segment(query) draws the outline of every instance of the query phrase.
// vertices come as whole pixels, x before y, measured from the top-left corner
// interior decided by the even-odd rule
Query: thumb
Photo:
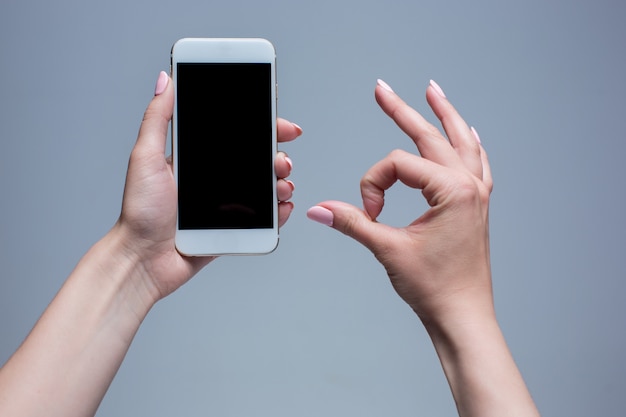
[[[365,211],[354,206],[340,201],[326,201],[310,208],[307,212],[307,217],[312,220],[331,227],[352,238],[359,242],[374,252],[375,250],[376,236],[380,236],[380,228],[385,226],[371,219]]]
[[[166,72],[161,71],[157,80],[155,88],[154,96],[145,111],[137,139],[136,147],[143,148],[150,151],[164,152],[165,148],[169,123],[172,117],[174,102],[174,93],[172,84],[170,78]]]

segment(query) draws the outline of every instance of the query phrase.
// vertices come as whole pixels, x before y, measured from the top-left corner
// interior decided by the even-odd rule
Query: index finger
[[[413,140],[422,156],[427,159],[442,165],[450,167],[462,167],[462,162],[446,138],[444,138],[439,129],[431,124],[419,113],[407,104],[385,83],[379,80],[375,92],[375,98],[382,110]]]
[[[361,192],[364,209],[372,219],[376,219],[383,209],[385,191],[390,188],[398,181],[409,187],[422,190],[423,194],[431,207],[437,204],[437,190],[442,188],[445,181],[450,175],[446,173],[447,169],[425,158],[400,150],[394,150],[388,156],[371,167],[361,180]]]

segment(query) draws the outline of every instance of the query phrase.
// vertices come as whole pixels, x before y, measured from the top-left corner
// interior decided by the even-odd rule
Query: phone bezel
[[[176,96],[177,63],[271,63],[271,89],[272,145],[271,170],[273,174],[274,161],[277,149],[276,120],[277,116],[276,67],[276,55],[274,46],[267,39],[257,38],[183,38],[174,43],[171,52],[171,72]],[[279,243],[278,219],[278,206],[275,175],[272,176],[273,227],[260,229],[209,229],[179,230],[177,214],[175,243],[178,251],[186,256],[249,255],[261,255],[273,252]],[[171,129],[172,158],[175,181],[178,187],[177,122],[177,101],[175,97]]]

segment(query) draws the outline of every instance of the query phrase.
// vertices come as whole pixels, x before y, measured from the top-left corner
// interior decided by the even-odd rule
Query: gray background
[[[494,284],[499,319],[515,357],[543,415],[622,416],[626,405],[625,317],[624,208],[626,98],[626,3],[619,1],[326,1],[87,1],[3,0],[0,10],[0,137],[2,141],[0,217],[0,361],[4,362],[18,346],[83,253],[111,227],[119,211],[128,156],[159,71],[168,68],[171,43],[184,36],[256,36],[269,38],[278,49],[279,114],[300,124],[306,132],[298,141],[281,146],[294,159],[295,213],[282,231],[280,249],[266,257],[220,258],[179,291],[157,305],[149,315],[99,410],[98,416],[379,416],[452,415],[456,411],[433,349],[418,320],[393,291],[382,268],[365,249],[349,238],[305,218],[306,208],[324,199],[340,199],[360,205],[358,181],[367,168],[395,148],[413,149],[410,142],[378,108],[372,96],[376,78],[383,78],[413,106],[434,122],[423,96],[430,77],[438,82],[469,123],[476,126],[489,153],[495,178],[491,219]],[[424,208],[420,193],[397,186],[389,194],[382,220],[402,226]]]

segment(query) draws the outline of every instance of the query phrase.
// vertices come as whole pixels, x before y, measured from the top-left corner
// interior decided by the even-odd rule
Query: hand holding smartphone
[[[227,38],[184,38],[174,43],[171,53],[171,69],[175,92],[175,104],[172,122],[172,152],[174,173],[178,189],[178,205],[176,239],[177,249],[183,254],[191,256],[268,254],[278,245],[278,209],[274,163],[276,152],[276,78],[275,49],[269,41],[263,39]]]

